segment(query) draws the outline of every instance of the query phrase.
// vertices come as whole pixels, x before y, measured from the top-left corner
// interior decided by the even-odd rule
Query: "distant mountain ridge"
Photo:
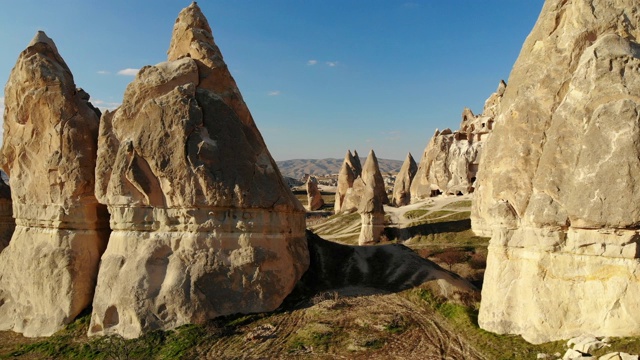
[[[276,162],[283,176],[299,179],[306,174],[317,175],[323,175],[338,174],[343,163],[344,159],[332,158],[327,158],[323,159],[295,159]],[[399,160],[383,159],[378,158],[379,165],[381,173],[390,172],[398,172],[402,165],[403,161]],[[364,164],[366,158],[360,158],[362,164]]]

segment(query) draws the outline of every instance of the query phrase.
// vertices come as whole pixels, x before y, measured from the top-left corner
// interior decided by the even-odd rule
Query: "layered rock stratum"
[[[411,198],[415,201],[442,194],[453,195],[469,194],[475,190],[476,177],[484,145],[490,137],[493,128],[495,115],[506,88],[506,83],[501,81],[496,91],[486,100],[482,114],[476,115],[468,108],[463,109],[462,118],[459,130],[453,131],[446,129],[442,131],[436,130],[424,151],[419,165],[410,187]]]
[[[28,336],[46,336],[52,334],[74,319],[92,301],[100,257],[106,246],[109,233],[107,208],[99,204],[94,194],[96,156],[99,121],[99,112],[88,102],[89,95],[76,87],[72,74],[53,42],[44,32],[38,32],[26,49],[20,54],[5,88],[4,140],[0,155],[0,163],[10,179],[12,203],[16,226],[9,245],[0,254],[0,330],[12,330]],[[4,198],[2,206],[8,204]]]
[[[636,42],[640,37],[640,4],[634,0],[606,1],[596,0],[563,1],[550,0],[545,3],[537,23],[525,42],[511,73],[509,85],[498,108],[494,133],[486,146],[480,166],[472,214],[473,232],[491,237],[479,318],[480,327],[494,332],[518,334],[535,343],[587,334],[607,336],[640,335],[640,289],[638,251],[640,211],[636,201],[640,196],[640,97],[640,45]]]
[[[208,22],[194,2],[180,13],[175,23],[167,62],[142,68],[134,80],[127,88],[122,105],[116,111],[104,113],[100,127],[96,191],[99,201],[109,206],[113,231],[101,263],[89,333],[95,335],[114,333],[130,338],[155,329],[168,329],[189,323],[201,323],[220,315],[269,311],[278,307],[307,268],[309,260],[305,237],[305,211],[284,182],[215,43]]]

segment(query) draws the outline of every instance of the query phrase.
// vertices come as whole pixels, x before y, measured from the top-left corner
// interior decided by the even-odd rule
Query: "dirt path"
[[[432,311],[417,305],[401,294],[380,294],[354,297],[342,297],[321,301],[312,306],[273,316],[264,321],[258,321],[240,329],[240,333],[219,340],[206,349],[201,349],[197,354],[200,358],[215,359],[258,359],[262,358],[281,359],[315,358],[328,359],[485,359],[480,353],[470,346],[446,324],[440,316]],[[273,329],[271,335],[249,341],[250,334],[261,328]]]

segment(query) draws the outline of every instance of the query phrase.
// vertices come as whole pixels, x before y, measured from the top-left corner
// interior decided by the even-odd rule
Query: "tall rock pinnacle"
[[[309,260],[305,236],[305,210],[289,189],[264,143],[212,37],[207,21],[195,3],[180,12],[175,25],[167,62],[142,68],[136,78],[127,88],[121,107],[103,116],[100,130],[96,190],[99,200],[109,207],[113,231],[101,264],[89,335],[116,333],[133,338],[149,330],[173,328],[188,323],[202,323],[208,319],[228,314],[269,311],[278,307],[307,268]]]
[[[52,334],[71,321],[91,303],[100,259],[108,238],[108,215],[104,206],[99,204],[94,195],[94,172],[96,160],[99,114],[88,101],[89,95],[77,88],[72,75],[53,42],[44,32],[38,32],[27,48],[21,53],[5,87],[5,103],[4,140],[0,156],[2,167],[10,177],[11,193],[16,227],[9,246],[0,253],[0,330],[10,329],[31,336],[44,336]]]
[[[411,183],[417,171],[417,165],[411,154],[409,152],[396,178],[394,185],[391,204],[397,207],[408,205],[411,200],[411,195],[410,191]]]

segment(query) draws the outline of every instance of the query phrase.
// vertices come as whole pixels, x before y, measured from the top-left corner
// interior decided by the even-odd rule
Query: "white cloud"
[[[130,76],[134,76],[138,73],[140,69],[128,68],[127,68],[117,72],[118,75]]]
[[[381,133],[386,136],[386,140],[391,141],[397,141],[401,139],[401,131],[395,130],[392,131],[384,132]]]
[[[109,72],[110,71],[101,70],[97,71],[98,74],[105,75],[106,75],[111,73]]]
[[[91,102],[94,106],[99,108],[101,111],[110,110],[110,111],[114,110],[119,106],[122,104],[114,102],[109,102],[98,99],[92,99]]]
[[[307,63],[308,66],[312,66],[317,64],[319,62],[316,60],[311,59],[313,60],[309,60]]]
[[[326,64],[327,66],[332,67],[336,67],[339,63],[338,61],[327,61]]]
[[[4,97],[0,97],[0,112],[2,112],[3,113],[5,105],[4,101]]]
[[[281,94],[282,93],[278,90],[273,90],[268,92],[268,96],[277,96]]]

